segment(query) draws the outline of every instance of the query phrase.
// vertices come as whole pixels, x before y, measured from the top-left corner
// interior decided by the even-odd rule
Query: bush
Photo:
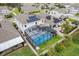
[[[6,18],[10,18],[13,17],[13,14],[8,14],[10,15],[5,15]]]
[[[18,29],[17,25],[14,23],[13,22],[13,26],[17,29]]]
[[[77,16],[79,16],[79,13],[74,14]]]
[[[55,51],[59,53],[63,51],[64,49],[64,48],[61,44],[57,44],[55,47]]]

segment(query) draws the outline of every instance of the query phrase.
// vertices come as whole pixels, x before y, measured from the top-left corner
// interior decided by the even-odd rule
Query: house
[[[7,8],[9,7],[4,6],[0,6],[0,14],[3,15],[8,15],[10,13],[12,12]]]
[[[76,14],[79,10],[74,8],[75,7],[69,7],[69,11],[71,12],[68,13],[75,14]]]
[[[32,6],[33,5],[25,4],[20,8],[25,12],[25,13],[35,11],[33,10],[37,10],[37,8]]]
[[[63,25],[63,20],[58,18],[52,18],[54,19],[53,22],[55,26],[56,24],[56,27],[59,27],[62,23]]]
[[[11,48],[20,44],[24,42],[24,41],[21,37],[17,30],[13,27],[11,23],[6,20],[1,20],[0,23],[0,52],[3,52]]]
[[[23,32],[25,32],[23,31],[30,27],[37,25],[44,24],[44,22],[46,14],[33,15],[24,14],[20,14],[16,16],[15,19],[17,25],[19,29]]]
[[[49,27],[49,26],[44,25],[41,25],[37,26],[33,26],[25,30],[25,34],[27,38],[27,39],[32,45],[32,47],[33,45],[35,49],[38,50],[39,46],[49,40],[56,35],[56,31]]]
[[[54,17],[60,17],[61,15],[62,14],[57,11],[53,10],[49,12],[50,15]]]

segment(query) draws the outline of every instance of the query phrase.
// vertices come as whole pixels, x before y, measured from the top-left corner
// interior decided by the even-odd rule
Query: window
[[[22,26],[23,28],[23,25]]]
[[[37,21],[35,24],[37,25]]]
[[[27,27],[26,24],[25,27]]]

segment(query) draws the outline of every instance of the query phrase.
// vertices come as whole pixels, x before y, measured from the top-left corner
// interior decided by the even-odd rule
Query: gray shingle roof
[[[29,23],[27,21],[29,18],[29,16],[33,16],[33,15],[24,14],[20,14],[15,17],[15,18],[23,24]],[[48,14],[37,14],[39,15],[34,15],[37,17],[41,20],[41,19],[46,17]]]
[[[0,14],[4,14],[5,15],[10,13],[10,10],[5,6],[0,6]]]
[[[10,24],[7,20],[4,20],[0,21],[1,26],[0,29],[0,43],[2,43],[9,40],[17,37],[20,36],[16,29],[13,27],[11,23]]]
[[[21,8],[22,10],[27,11],[32,11],[38,9],[32,6],[33,5],[25,4],[27,5],[23,5]]]

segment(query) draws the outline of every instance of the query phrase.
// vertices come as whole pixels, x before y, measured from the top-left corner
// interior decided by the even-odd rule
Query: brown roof
[[[3,21],[0,21],[1,26],[0,29],[0,43],[4,42],[17,37],[19,36],[19,34],[15,28],[13,27],[11,23],[6,20],[1,20]]]

